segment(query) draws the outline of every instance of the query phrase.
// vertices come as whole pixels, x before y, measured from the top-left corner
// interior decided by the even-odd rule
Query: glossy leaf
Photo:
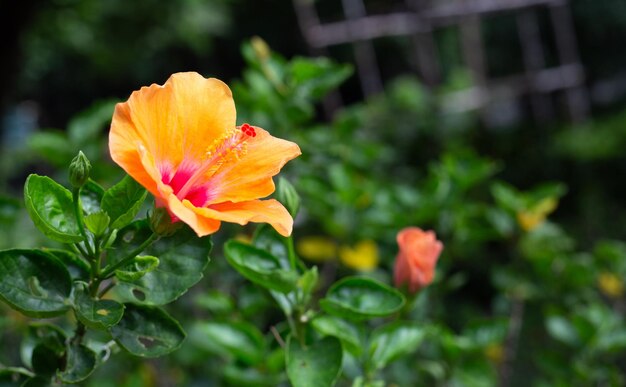
[[[406,322],[396,322],[376,329],[372,334],[369,347],[369,354],[372,364],[376,370],[384,367],[392,361],[398,358],[409,354],[415,351],[422,342],[425,336],[425,330],[414,323]]]
[[[405,300],[401,293],[390,287],[372,279],[361,277],[346,277],[333,285],[328,291],[326,297],[319,302],[322,308],[329,313],[341,317],[352,319],[363,319],[387,316],[400,310],[404,304]]]
[[[24,195],[26,207],[31,218],[36,227],[45,235],[49,238],[62,243],[71,243],[83,241],[74,215],[71,192],[48,177],[31,174],[26,181],[24,189]]]
[[[87,284],[80,282],[76,282],[73,294],[73,305],[77,317],[82,323],[91,328],[95,329],[104,330],[108,329],[118,323],[124,312],[124,306],[120,303],[116,301],[107,299],[103,300],[94,299],[89,294],[87,288]]]
[[[81,279],[86,281],[89,277],[90,269],[89,264],[74,253],[63,249],[58,249],[42,248],[42,251],[51,255],[58,259],[66,268],[71,276],[72,280]]]
[[[77,345],[73,344],[68,347],[65,355],[66,359],[65,369],[62,372],[57,370],[57,375],[64,383],[77,383],[82,381],[89,377],[94,370],[97,364],[96,359],[96,354],[89,348],[81,344]]]
[[[259,330],[252,324],[242,321],[236,322],[211,322],[199,323],[195,325],[190,336],[194,345],[216,354],[236,358],[248,364],[253,365],[259,363],[263,358],[265,351],[265,344],[263,336]]]
[[[107,228],[110,222],[109,216],[104,211],[98,211],[100,212],[95,212],[88,215],[84,217],[85,226],[91,231],[94,235],[99,236],[103,235]]]
[[[115,271],[116,277],[124,281],[130,282],[135,281],[141,278],[158,267],[159,263],[159,259],[153,256],[136,256],[131,263],[122,269]]]
[[[89,179],[85,185],[81,189],[80,193],[80,197],[81,205],[84,211],[87,215],[101,211],[101,207],[100,204],[105,191],[102,187],[93,180]]]
[[[320,387],[333,386],[339,376],[341,370],[343,353],[339,340],[330,336],[306,346],[302,346],[299,341],[290,336],[287,343],[286,364],[287,372],[289,379],[294,387]]]
[[[203,277],[203,273],[209,261],[209,255],[212,245],[210,237],[198,238],[194,232],[185,227],[171,237],[161,239],[145,250],[145,254],[159,258],[159,266],[136,281],[120,281],[114,290],[123,301],[153,305],[161,305],[166,304],[178,298]],[[151,234],[148,224],[144,220],[133,223],[119,232],[117,239],[113,246],[114,250],[110,250],[117,259],[135,248]]]
[[[265,288],[285,293],[289,292],[295,288],[299,276],[293,271],[282,269],[279,259],[265,251],[244,243],[232,240],[225,244],[224,251],[226,257],[229,263],[242,275],[251,281]]]
[[[101,204],[103,210],[109,215],[111,222],[111,228],[120,228],[125,226],[132,222],[140,209],[147,195],[147,191],[127,174],[123,179],[105,192]]]
[[[68,300],[71,290],[71,280],[68,271],[58,259],[51,255],[39,250],[15,250],[0,251],[0,298],[6,302],[15,309],[30,317],[50,317],[64,313],[68,308]]]
[[[52,376],[57,370],[61,368],[63,364],[62,362],[63,352],[57,351],[53,348],[44,344],[37,344],[33,350],[31,360],[32,368],[36,374],[44,376]]]
[[[281,268],[286,269],[290,268],[289,256],[288,255],[287,238],[283,237],[277,233],[275,229],[267,224],[261,224],[256,228],[253,239],[254,246],[262,250],[264,250],[273,256],[278,259]]]
[[[156,357],[164,355],[173,351],[180,347],[186,336],[179,323],[161,309],[156,307],[129,304],[125,304],[125,310],[124,315],[118,324],[112,327],[110,331],[111,335],[120,346],[132,354],[142,357]]]
[[[313,328],[323,335],[335,337],[341,340],[343,347],[356,356],[360,356],[362,349],[362,344],[361,339],[363,336],[363,332],[355,325],[338,317],[322,315],[311,321]]]
[[[32,368],[32,356],[35,347],[42,344],[50,348],[56,353],[62,353],[65,349],[65,343],[67,339],[66,333],[58,326],[49,323],[41,322],[36,322],[29,325],[22,340],[20,348],[20,356],[23,363],[28,367]]]

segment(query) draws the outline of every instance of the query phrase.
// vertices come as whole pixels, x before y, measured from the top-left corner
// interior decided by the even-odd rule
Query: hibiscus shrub
[[[221,81],[194,73],[176,73],[162,85],[154,84],[132,93],[127,103],[101,103],[73,120],[66,134],[43,132],[31,138],[31,147],[49,162],[70,167],[50,177],[31,174],[24,184],[24,205],[41,238],[27,246],[0,251],[0,296],[8,315],[1,322],[0,385],[82,384],[87,385],[369,386],[506,385],[532,382],[538,385],[620,385],[625,382],[619,353],[626,349],[626,327],[622,318],[626,246],[618,241],[600,241],[591,252],[581,251],[574,238],[550,218],[567,191],[563,184],[551,181],[523,191],[499,179],[505,166],[467,147],[473,116],[442,114],[437,98],[409,77],[393,83],[383,95],[337,112],[329,124],[317,121],[317,103],[351,74],[351,68],[322,58],[285,60],[256,38],[242,49],[249,66],[232,90]],[[1,225],[19,224],[19,203],[2,199]],[[112,116],[107,152],[122,169],[106,164],[100,129]],[[26,227],[6,231],[3,244],[11,244]],[[113,185],[112,176],[123,176]]]

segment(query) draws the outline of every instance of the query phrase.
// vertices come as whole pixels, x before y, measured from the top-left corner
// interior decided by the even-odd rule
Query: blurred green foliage
[[[626,244],[604,235],[623,239],[624,192],[616,183],[624,174],[624,145],[626,118],[622,112],[575,127],[567,126],[542,133],[532,127],[524,134],[502,134],[481,130],[476,115],[444,112],[440,103],[446,92],[465,82],[462,74],[434,92],[426,89],[413,77],[401,77],[390,83],[383,94],[338,110],[328,122],[320,121],[320,101],[349,77],[353,69],[324,58],[283,58],[257,39],[241,47],[246,66],[240,80],[232,83],[239,123],[250,122],[298,143],[304,154],[287,168],[287,175],[301,197],[295,242],[311,237],[323,238],[338,247],[369,239],[377,244],[381,257],[379,267],[362,275],[390,283],[397,230],[410,225],[434,229],[445,245],[435,282],[397,312],[407,323],[389,323],[383,318],[360,325],[337,317],[307,315],[316,335],[337,338],[344,349],[343,370],[338,385],[375,386],[378,379],[402,386],[490,386],[498,383],[515,386],[624,385],[625,377],[626,324],[624,320],[624,279],[626,275]],[[97,371],[88,385],[286,385],[290,364],[284,365],[284,342],[289,327],[280,319],[281,310],[290,306],[283,298],[241,277],[221,256],[210,263],[204,281],[170,309],[174,315],[187,316],[181,323],[190,336],[181,350],[160,361],[138,361],[119,353]],[[98,181],[113,182],[119,177],[114,168],[104,168],[107,144],[103,134],[114,103],[105,101],[76,116],[64,130],[43,130],[29,138],[29,156],[24,162],[44,161],[51,171],[65,166],[79,147],[99,166]],[[0,247],[40,245],[19,200],[3,196],[0,200]],[[67,30],[57,43],[91,58],[93,48],[76,33],[85,19],[110,29],[109,21],[115,20],[116,4],[86,5],[81,15],[62,25],[50,23],[47,27]],[[16,314],[2,308],[0,341],[7,350],[0,353],[1,364],[18,364],[17,335],[28,323]],[[314,305],[335,281],[355,271],[332,256],[308,277],[319,276],[320,285],[311,289],[311,301]],[[180,16],[194,20],[194,1],[170,14],[176,37],[192,49],[201,51],[207,42],[202,34],[186,33]],[[253,244],[283,258],[276,266],[286,265],[288,248],[257,230]],[[132,50],[100,62],[102,74],[117,74],[132,58]],[[137,45],[171,44],[157,33],[144,35]],[[153,78],[150,71],[137,67],[126,76],[138,81]],[[281,279],[287,288],[306,277]],[[32,63],[32,75],[47,69],[41,63]],[[53,49],[43,48],[41,59],[55,57]],[[337,346],[331,338],[320,346]],[[227,17],[211,28],[223,28]],[[402,332],[400,339],[389,332]]]

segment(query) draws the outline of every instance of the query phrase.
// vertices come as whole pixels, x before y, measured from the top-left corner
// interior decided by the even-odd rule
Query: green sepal
[[[129,304],[125,304],[125,310],[124,315],[118,324],[111,328],[110,332],[115,341],[123,348],[134,355],[142,357],[158,357],[169,353],[179,348],[185,339],[186,335],[178,322],[161,309],[157,307]]]
[[[224,247],[224,253],[228,262],[242,275],[251,281],[265,288],[285,293],[292,291],[296,286],[299,277],[295,271],[287,270],[282,268],[279,259],[266,251],[244,243],[234,240],[229,240]]]
[[[24,189],[24,193],[25,205],[32,220],[36,227],[45,235],[49,238],[62,243],[74,243],[82,241],[84,239],[80,232],[73,209],[72,193],[48,177],[31,174],[26,181]]]
[[[148,273],[151,272],[157,268],[159,264],[159,259],[153,256],[136,256],[131,263],[123,268],[115,271],[115,274],[117,278],[123,281],[130,282],[138,280]]]
[[[286,368],[289,379],[294,387],[325,387],[334,385],[341,372],[343,354],[341,345],[338,339],[330,336],[326,337],[319,341],[304,346],[297,340],[290,336],[287,341],[286,362]]]
[[[69,308],[69,298],[71,290],[71,280],[70,275],[63,263],[52,255],[39,250],[12,249],[0,251],[0,298],[13,308],[30,317],[50,317],[62,314]]]
[[[203,272],[208,264],[212,245],[210,237],[199,238],[191,229],[185,227],[172,237],[161,239],[145,250],[144,254],[159,257],[159,266],[136,281],[124,281],[120,280],[114,289],[118,297],[123,301],[149,305],[163,305],[173,301],[182,295],[203,277]],[[151,230],[145,220],[134,222],[118,232],[118,236],[111,250],[111,262],[115,262],[138,246],[152,234]]]
[[[369,278],[361,277],[347,277],[333,284],[328,291],[325,298],[320,301],[320,306],[327,312],[336,316],[351,319],[366,319],[376,317],[382,317],[390,315],[400,310],[405,302],[404,296],[396,290],[384,284]]]
[[[89,295],[86,282],[77,282],[74,284],[73,297],[73,306],[77,319],[90,328],[101,330],[107,330],[119,322],[123,315],[124,311],[124,305],[114,300],[103,300],[95,299]]]
[[[84,221],[86,226],[95,236],[99,236],[103,235],[110,223],[110,219],[106,212],[102,211],[92,213],[84,217]]]
[[[130,224],[139,211],[147,195],[147,191],[127,174],[122,180],[104,192],[101,204],[102,209],[109,215],[111,223],[111,228],[118,229]]]
[[[426,335],[426,331],[414,322],[404,322],[399,321],[377,328],[372,334],[370,339],[369,352],[370,361],[375,369],[383,369],[387,364],[396,359],[409,354],[416,350],[422,342]]]

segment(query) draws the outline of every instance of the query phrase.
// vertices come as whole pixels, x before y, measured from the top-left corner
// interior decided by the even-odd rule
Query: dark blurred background
[[[626,91],[626,53],[620,49],[626,33],[626,3],[620,0],[539,1],[535,0],[493,1],[389,1],[336,0],[304,1],[182,0],[162,1],[31,0],[19,2],[3,1],[0,6],[2,57],[0,62],[1,96],[5,132],[9,130],[6,118],[25,101],[31,102],[41,126],[62,127],[72,115],[101,98],[124,98],[137,87],[154,82],[161,83],[174,71],[193,70],[228,80],[238,77],[243,66],[240,50],[241,41],[255,35],[262,37],[275,50],[286,56],[322,54],[359,65],[354,76],[344,87],[344,101],[351,102],[380,91],[385,83],[401,74],[418,74],[423,82],[432,87],[465,77],[468,85],[483,88],[487,95],[474,98],[475,92],[450,96],[451,109],[473,109],[496,104],[500,113],[485,111],[484,122],[493,126],[532,121],[583,120],[591,114],[620,106]],[[533,98],[519,102],[506,101],[535,94]],[[553,95],[570,93],[560,101]],[[354,26],[341,22],[353,20]]]

